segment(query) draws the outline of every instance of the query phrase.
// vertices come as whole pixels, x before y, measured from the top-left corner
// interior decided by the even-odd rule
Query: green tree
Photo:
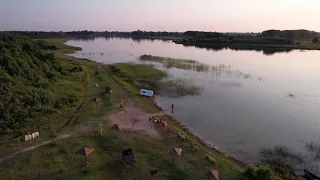
[[[316,43],[317,42],[319,41],[317,37],[316,37],[314,38],[313,38],[312,42]]]
[[[275,174],[273,170],[269,167],[265,165],[257,165],[259,166],[252,165],[248,165],[247,169],[245,170],[244,175],[250,180],[281,180],[281,178],[276,175]]]
[[[97,127],[98,127],[98,129],[100,132],[100,136],[104,136],[103,135],[104,128],[102,123],[100,122]]]

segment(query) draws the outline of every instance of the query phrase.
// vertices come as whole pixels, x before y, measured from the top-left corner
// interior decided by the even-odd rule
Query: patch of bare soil
[[[149,119],[150,118],[154,116],[161,116],[165,114],[164,112],[157,113],[153,114],[149,114],[144,111],[140,106],[132,102],[126,102],[128,103],[124,103],[124,107],[122,107],[120,111],[111,113],[108,117],[114,124],[118,124],[122,130],[123,129],[139,131],[145,131],[157,137],[161,137],[157,129],[158,128],[155,123],[150,122]]]

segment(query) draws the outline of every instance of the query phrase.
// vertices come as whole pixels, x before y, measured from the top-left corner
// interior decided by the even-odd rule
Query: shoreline
[[[233,156],[221,151],[218,147],[208,141],[204,138],[199,135],[195,132],[191,132],[189,128],[173,116],[166,113],[166,116],[172,121],[178,125],[178,129],[179,127],[183,132],[187,134],[186,139],[192,140],[191,141],[191,142],[195,140],[200,145],[204,148],[209,151],[213,151],[229,159],[241,167],[245,167],[248,165],[242,161],[241,161],[234,157]],[[95,61],[90,59],[84,58],[77,58],[72,55],[73,54],[68,53],[63,55],[68,56],[79,60],[92,62],[103,66],[108,66],[111,64],[106,64],[98,62]],[[160,111],[166,112],[156,101],[155,96],[148,100],[150,101],[155,108]],[[119,82],[120,81],[116,78],[111,74],[110,74],[115,81],[121,86],[123,86],[123,84]],[[70,45],[65,44],[67,40],[62,43],[70,47]],[[146,110],[146,107],[142,107],[143,110]],[[77,47],[75,48],[79,48],[83,49],[81,47]],[[75,53],[76,51],[72,52]]]
[[[189,128],[180,121],[173,116],[167,113],[168,118],[173,121],[188,135],[186,138],[187,140],[189,135],[189,137],[196,139],[195,140],[203,147],[216,152],[222,155],[231,160],[235,163],[242,167],[246,167],[248,165],[242,161],[241,161],[234,157],[233,156],[221,151],[219,147],[216,146],[210,142],[205,139],[195,132],[191,132]],[[166,112],[156,101],[155,97],[154,96],[151,100],[154,106],[161,111]]]
[[[199,135],[195,132],[191,132],[189,128],[180,121],[173,116],[166,113],[166,116],[172,121],[178,125],[178,127],[188,135],[186,138],[188,139],[188,136],[192,138],[191,141],[194,140],[202,146],[208,150],[211,150],[218,153],[231,160],[238,165],[242,167],[246,167],[248,165],[242,161],[241,161],[234,157],[233,156],[221,151],[220,148],[211,143],[204,138]],[[98,62],[95,61],[90,59],[84,58],[78,58],[73,56],[72,54],[76,52],[75,50],[73,53],[63,54],[67,56],[80,60],[85,61],[90,61],[97,64],[104,66],[108,66],[111,64],[106,64]],[[156,101],[155,97],[151,97],[153,98],[149,99],[154,106],[156,108],[160,111],[166,112]],[[111,75],[117,83],[121,86],[123,86],[112,74]],[[62,43],[68,46],[71,46],[66,44],[67,40]],[[75,48],[79,48],[83,49],[81,47],[77,47]],[[145,110],[147,109],[143,107],[141,107]]]

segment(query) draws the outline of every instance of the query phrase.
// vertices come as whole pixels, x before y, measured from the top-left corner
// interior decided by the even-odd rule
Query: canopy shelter
[[[201,178],[201,180],[219,180],[218,171],[216,170],[206,170],[204,174]]]
[[[121,130],[119,126],[120,125],[115,124],[109,129],[117,131],[116,132],[116,136],[117,134],[117,132]]]
[[[101,98],[94,98],[90,101],[96,102],[96,103],[101,101]]]
[[[106,87],[105,90],[105,92],[108,94],[109,98],[112,93],[112,91],[111,87]]]
[[[181,156],[182,150],[181,148],[174,148],[168,152],[168,155],[173,157],[173,163],[171,164],[174,164],[174,157],[177,156]]]
[[[76,154],[85,156],[85,163],[87,163],[87,156],[93,152],[95,150],[90,148],[83,148],[85,147],[82,148],[75,153]]]
[[[94,113],[95,113],[97,108],[98,102],[102,101],[101,100],[101,98],[93,98],[91,101],[95,102],[95,106]]]
[[[130,148],[126,148],[128,149],[124,149],[121,151],[121,155],[123,160],[126,164],[131,164],[135,162],[135,159],[133,150]]]

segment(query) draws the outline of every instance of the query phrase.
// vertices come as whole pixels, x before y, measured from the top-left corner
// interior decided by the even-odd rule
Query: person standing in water
[[[172,115],[174,112],[174,104],[172,104],[171,107]]]

